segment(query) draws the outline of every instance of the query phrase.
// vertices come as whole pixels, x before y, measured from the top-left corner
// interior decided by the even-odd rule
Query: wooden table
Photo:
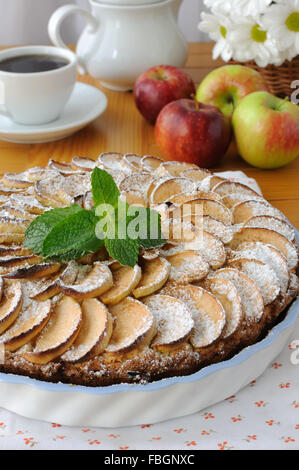
[[[32,166],[45,165],[50,156],[60,161],[69,161],[75,154],[95,158],[103,151],[132,152],[143,155],[148,154],[163,156],[155,141],[154,134],[154,128],[143,119],[136,109],[132,93],[123,93],[115,92],[104,89],[109,101],[108,109],[100,118],[83,130],[72,136],[63,140],[46,144],[24,145],[18,145],[0,141],[0,172],[7,172],[21,171]],[[246,164],[232,149],[218,167],[217,171],[232,170],[241,170],[257,180],[261,187],[265,197],[285,213],[291,222],[299,228],[299,158],[287,166],[279,170],[265,171],[253,168]],[[209,71],[217,66],[222,65],[221,61],[212,62],[211,53],[212,44],[196,43],[191,43],[188,61],[186,65],[186,69],[198,84]],[[99,81],[87,76],[79,77],[79,80],[101,88]]]

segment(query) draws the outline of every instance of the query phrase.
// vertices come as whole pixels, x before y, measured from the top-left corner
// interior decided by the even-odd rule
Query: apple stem
[[[195,104],[196,106],[196,110],[199,110],[199,102],[197,101],[195,95],[194,97]]]

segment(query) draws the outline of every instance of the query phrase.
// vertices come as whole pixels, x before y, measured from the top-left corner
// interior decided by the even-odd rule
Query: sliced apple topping
[[[37,255],[32,255],[18,256],[14,255],[14,256],[9,255],[7,256],[0,257],[0,267],[10,267],[26,265],[31,265],[36,264],[42,262],[43,258],[41,256]]]
[[[1,195],[0,193],[0,205],[1,207],[4,203],[5,204],[10,201],[10,196],[8,195]]]
[[[58,175],[60,173],[56,170],[53,170],[41,167],[34,167],[27,170],[27,176],[29,181],[34,182],[45,179],[50,178],[52,178]]]
[[[151,196],[154,191],[156,188],[158,186],[164,182],[169,180],[171,178],[167,177],[160,177],[162,178],[157,178],[153,179],[149,186],[147,187],[146,194],[147,199],[151,204],[152,207],[154,205],[152,201],[151,200]]]
[[[130,170],[124,171],[119,170],[105,169],[113,178],[119,189],[119,187],[121,183],[128,174],[130,174]]]
[[[187,284],[191,282],[199,281],[204,278],[207,274],[209,270],[209,265],[202,255],[196,251],[189,250],[166,257],[171,265],[169,280],[174,281],[180,284]]]
[[[203,217],[203,229],[207,232],[217,237],[225,244],[229,243],[232,240],[233,236],[233,232],[230,225],[226,225],[213,217],[206,215],[204,216]]]
[[[62,176],[67,176],[72,175],[76,173],[78,173],[78,171],[73,169],[72,164],[68,163],[61,162],[55,161],[55,160],[51,158],[48,162],[48,167],[50,170],[54,170],[59,172]]]
[[[12,244],[8,245],[2,244],[4,245],[0,245],[0,257],[13,255],[14,256],[25,256],[30,254],[31,252],[32,251],[28,249],[23,247],[22,245],[16,244]]]
[[[182,193],[183,192],[187,192],[191,193],[196,190],[196,184],[189,179],[185,178],[175,177],[177,178],[170,178],[163,181],[155,187],[150,196],[150,202],[153,204],[160,204],[166,201],[171,197],[176,194]]]
[[[37,302],[31,301],[24,304],[16,320],[13,324],[0,338],[0,343],[3,343],[6,350],[11,351],[15,351],[31,341],[40,333],[50,319],[51,313],[51,301],[48,301],[42,302]]]
[[[24,286],[26,290],[27,295],[32,299],[39,301],[44,301],[55,296],[60,292],[59,285],[59,281],[69,284],[75,282],[77,276],[78,270],[78,264],[72,260],[63,271],[54,274],[47,278],[39,279],[41,280],[36,279],[33,281],[28,280]]]
[[[73,363],[86,361],[102,353],[107,347],[111,338],[113,327],[113,322],[111,314],[103,304],[96,299],[87,299],[82,302],[82,325],[79,333],[76,339],[70,348],[62,355],[61,359],[66,362],[71,362]]]
[[[164,258],[158,257],[153,258],[155,259],[146,259],[142,266],[142,275],[140,281],[137,286],[133,291],[134,297],[139,298],[147,296],[155,292],[161,288],[166,282],[169,277],[171,268],[171,264]]]
[[[120,191],[139,191],[140,193],[145,194],[147,190],[154,178],[153,177],[150,173],[142,172],[138,173],[134,173],[126,177],[121,183],[119,187]]]
[[[184,177],[188,178],[196,182],[199,182],[203,180],[209,176],[211,176],[211,172],[208,170],[200,168],[189,168],[182,171],[181,176]]]
[[[122,191],[121,194],[121,199],[126,202],[130,205],[138,206],[142,206],[146,207],[147,205],[147,200],[143,193],[139,191],[135,191],[131,190],[133,191]]]
[[[245,227],[256,227],[265,228],[276,231],[292,242],[295,240],[295,233],[292,227],[288,223],[283,220],[271,216],[265,215],[256,216],[252,217],[245,222]]]
[[[208,176],[204,179],[201,182],[200,188],[203,190],[207,190],[211,191],[216,185],[222,182],[228,181],[227,179],[216,175],[210,174],[212,175]]]
[[[12,281],[4,281],[4,285],[2,299],[0,305],[0,335],[11,326],[14,322],[18,316],[22,306],[23,296],[21,284],[20,282]]]
[[[180,193],[173,196],[169,198],[167,202],[170,202],[177,205],[181,205],[188,202],[192,201],[196,199],[208,199],[221,201],[221,197],[217,194],[210,191],[205,191],[197,190],[192,193],[187,192],[185,193]]]
[[[91,191],[87,191],[83,197],[83,205],[82,205],[84,209],[89,210],[90,210],[94,207],[94,203],[92,193]]]
[[[236,268],[243,272],[257,283],[261,291],[265,305],[271,304],[278,296],[280,292],[280,286],[279,281],[274,271],[266,264],[259,260],[253,259],[239,258],[229,262],[229,267]]]
[[[286,259],[282,253],[276,248],[272,246],[257,242],[253,242],[251,243],[246,243],[241,245],[237,250],[230,253],[230,258],[231,260],[240,258],[255,259],[259,260],[263,262],[268,265],[275,273],[279,281],[281,290],[284,293],[286,293],[289,285],[290,277],[287,263]]]
[[[0,217],[3,217],[8,216],[6,217],[20,218],[25,220],[32,221],[33,220],[33,216],[25,210],[23,206],[19,204],[17,204],[12,201],[8,202],[10,203],[3,204],[0,208]]]
[[[242,202],[249,201],[257,201],[267,205],[270,205],[263,197],[259,196],[246,195],[246,194],[233,193],[225,196],[222,196],[222,202],[227,208],[231,209],[236,205]]]
[[[10,188],[24,189],[29,187],[33,185],[33,182],[28,179],[28,175],[26,171],[22,173],[7,173],[3,175],[2,181],[4,185]]]
[[[23,355],[27,361],[38,364],[46,364],[64,353],[74,342],[80,331],[82,320],[82,314],[80,306],[75,300],[70,297],[62,297],[54,306],[52,314],[50,319],[35,341],[35,346],[32,352],[25,352]]]
[[[202,246],[200,250],[201,253],[212,268],[216,269],[220,267],[225,263],[226,257],[226,252],[222,242],[215,236],[208,232],[203,231],[202,236]]]
[[[11,201],[21,207],[26,211],[30,213],[35,215],[39,215],[43,213],[45,211],[45,207],[41,204],[39,202],[34,196],[25,195],[13,194],[11,197]]]
[[[128,266],[124,266],[114,271],[113,272],[113,286],[107,291],[101,295],[100,300],[105,304],[114,304],[118,303],[130,294],[135,288],[138,284],[141,278],[141,268],[136,264],[134,268]]]
[[[252,200],[248,200],[250,201],[245,201],[238,204],[233,207],[233,213],[235,224],[247,222],[247,220],[254,216],[262,215],[264,216],[266,215],[278,218],[279,219],[285,221],[285,216],[279,210],[272,206],[267,203],[260,201]]]
[[[0,233],[7,233],[7,232],[11,233],[24,234],[28,226],[31,222],[31,220],[16,218],[12,216],[0,216]]]
[[[110,307],[109,310],[113,317],[114,321],[114,327],[110,343],[106,349],[107,353],[117,356],[138,350],[149,345],[156,331],[155,322],[154,318],[147,306],[137,300],[130,297],[127,297],[119,303]]]
[[[127,164],[124,158],[123,154],[120,153],[106,152],[101,154],[98,158],[97,163],[103,165],[105,169],[120,171],[124,172],[125,173],[130,173],[130,168]]]
[[[157,170],[157,175],[162,176],[179,177],[184,170],[193,169],[198,169],[198,167],[194,164],[186,162],[172,161],[167,161],[162,163],[161,163]]]
[[[13,188],[5,186],[4,184],[0,182],[0,195],[2,196],[6,196],[6,197],[12,194],[16,193],[20,193],[24,190],[23,189],[17,188]]]
[[[151,156],[144,156],[141,161],[141,165],[143,169],[144,170],[150,172],[150,173],[155,172],[160,165],[163,161],[162,159],[157,157]]]
[[[212,293],[219,301],[223,307],[225,311],[225,316],[226,320],[224,329],[222,335],[223,339],[229,338],[238,331],[241,327],[243,318],[243,314],[242,305],[240,297],[236,288],[232,282],[226,279],[222,278],[214,278],[210,279],[203,280],[203,287]]]
[[[232,241],[229,245],[232,250],[237,249],[239,245],[249,242],[259,242],[267,244],[272,245],[282,252],[282,253],[286,258],[288,265],[289,269],[294,269],[298,264],[298,254],[295,245],[287,239],[282,235],[275,231],[270,229],[255,227],[244,227],[239,231],[235,233]]]
[[[170,288],[169,295],[173,296],[181,300],[185,304],[192,315],[194,326],[190,340],[193,347],[196,350],[209,346],[218,340],[221,336],[225,326],[226,318],[224,308],[214,295],[197,286],[187,285],[187,286]]]
[[[61,265],[58,263],[41,263],[39,264],[35,264],[31,266],[21,268],[17,269],[2,276],[8,279],[38,279],[49,276],[55,273],[60,269]]]
[[[219,270],[218,270],[209,277],[214,278],[224,278],[232,282],[235,286],[237,290],[241,300],[243,309],[245,316],[245,321],[254,322],[258,322],[262,318],[264,311],[264,304],[263,297],[261,291],[255,281],[245,274],[237,269],[231,268],[224,268]]]
[[[24,240],[24,233],[8,232],[2,232],[4,233],[0,233],[0,244],[5,243],[9,244],[14,243],[22,243]]]
[[[140,171],[142,167],[142,157],[139,155],[133,153],[129,153],[125,155],[124,156],[123,158],[125,162],[133,171]]]
[[[34,190],[34,195],[37,199],[40,202],[46,206],[53,207],[63,207],[63,205],[57,197],[59,190],[59,188],[64,178],[60,175],[56,176],[56,177],[38,181],[35,183]]]
[[[239,195],[244,195],[249,196],[260,197],[260,194],[259,194],[247,185],[237,182],[227,180],[219,183],[215,186],[214,185],[213,191],[217,193],[222,196],[225,196],[236,193]]]
[[[75,156],[74,158],[73,156],[72,162],[71,164],[73,169],[79,171],[91,171],[95,168],[96,164],[96,163],[93,159],[86,157]]]
[[[73,198],[76,198],[77,196],[84,195],[87,191],[91,189],[90,175],[75,174],[77,175],[72,175],[65,178],[59,186],[57,198],[58,198],[60,202],[66,205],[71,205]]]
[[[145,305],[147,306],[152,313],[156,321],[157,329],[157,333],[151,345],[153,348],[163,352],[168,352],[179,348],[185,345],[191,334],[194,326],[194,322],[190,311],[182,301],[168,295],[151,295],[144,300]]]
[[[184,203],[190,205],[191,214],[197,214],[208,215],[223,223],[228,225],[232,224],[233,219],[232,214],[229,209],[220,202],[215,200],[200,198]]]
[[[79,300],[87,298],[99,297],[102,294],[110,289],[113,285],[113,281],[112,274],[108,266],[104,264],[99,262],[95,262],[90,272],[80,281],[73,284],[66,284],[62,281],[59,281],[59,287],[60,291],[66,295],[73,297]]]

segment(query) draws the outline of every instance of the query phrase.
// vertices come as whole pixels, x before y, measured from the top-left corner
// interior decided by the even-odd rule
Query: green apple
[[[266,83],[261,75],[256,71],[250,68],[240,65],[226,65],[214,70],[206,76],[197,89],[196,99],[200,102],[218,107],[226,116],[231,117],[234,110],[243,98],[249,94],[256,91],[269,91]]]
[[[299,107],[295,104],[287,100],[281,99],[267,92],[256,92],[246,96],[237,107],[232,118],[232,122],[236,141],[239,153],[246,162],[256,167],[266,169],[271,169],[281,167],[287,164],[296,158],[299,154]]]

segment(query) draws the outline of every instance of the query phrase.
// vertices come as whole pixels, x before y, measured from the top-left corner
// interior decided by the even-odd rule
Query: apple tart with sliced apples
[[[286,308],[296,297],[299,291],[298,268],[298,249],[293,228],[282,213],[249,187],[215,175],[192,164],[177,162],[165,162],[158,157],[103,152],[97,160],[76,156],[69,164],[50,159],[47,167],[30,169],[23,172],[4,175],[0,184],[0,342],[5,351],[5,361],[0,366],[0,372],[25,375],[44,381],[70,383],[88,386],[105,386],[118,383],[143,383],[173,376],[191,374],[210,364],[228,359],[245,347],[259,341],[281,318]],[[111,177],[122,201],[126,200],[128,209],[132,206],[149,208],[158,214],[163,234],[160,243],[150,244],[140,241],[134,263],[122,261],[130,258],[129,250],[122,250],[120,242],[98,244],[85,237],[86,252],[81,252],[77,245],[71,244],[64,259],[62,251],[47,255],[32,248],[36,232],[29,232],[40,216],[49,221],[53,210],[60,216],[67,207],[72,211],[64,230],[72,234],[72,222],[82,210],[87,215],[86,233],[91,219],[96,217],[100,196],[94,197],[95,169],[101,170],[104,180],[111,183]],[[48,221],[41,227],[45,235],[43,250],[50,232]],[[72,236],[77,237],[75,224]],[[28,232],[33,237],[28,244]]]

